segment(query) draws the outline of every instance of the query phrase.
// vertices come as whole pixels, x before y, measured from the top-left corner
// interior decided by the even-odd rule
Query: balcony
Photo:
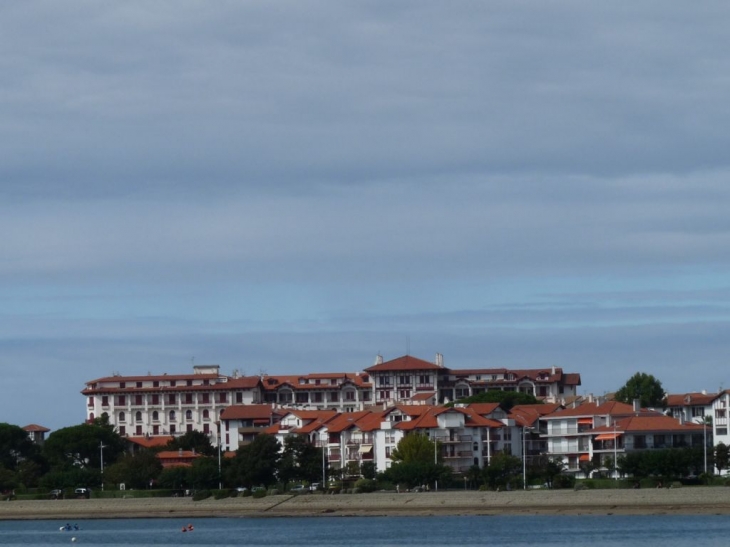
[[[443,455],[444,459],[457,459],[470,458],[473,456],[473,452],[469,451],[457,451],[453,453],[447,453]]]

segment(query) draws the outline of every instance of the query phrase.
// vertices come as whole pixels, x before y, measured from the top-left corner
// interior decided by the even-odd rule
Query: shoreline
[[[260,499],[240,498],[211,499],[195,502],[190,498],[150,498],[12,501],[0,504],[0,520],[75,520],[133,518],[252,518],[372,516],[495,516],[518,515],[647,515],[679,514],[688,515],[730,515],[730,490],[723,487],[686,487],[677,489],[615,490],[547,490],[507,492],[451,491],[434,493],[383,493],[324,495],[320,494],[268,496]]]

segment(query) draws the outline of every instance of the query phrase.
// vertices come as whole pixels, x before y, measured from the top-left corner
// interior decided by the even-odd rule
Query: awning
[[[597,441],[610,440],[614,440],[618,437],[622,435],[622,433],[603,433],[605,434],[600,434],[595,437],[596,442]]]
[[[580,454],[579,457],[579,461],[590,461],[590,455],[588,454]]]
[[[577,423],[580,425],[592,425],[593,423],[593,419],[591,418],[578,418]]]
[[[372,445],[361,445],[359,449],[359,453],[363,454],[372,451]]]

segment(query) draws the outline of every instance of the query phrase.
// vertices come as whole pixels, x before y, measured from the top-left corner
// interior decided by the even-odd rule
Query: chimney
[[[553,365],[551,368],[551,374],[554,375],[556,374],[556,367]]]
[[[383,363],[383,359],[382,355],[378,354],[376,357],[374,365],[379,365]]]
[[[639,412],[641,409],[641,404],[640,399],[636,398],[637,399],[633,399],[633,411],[635,412]]]
[[[443,368],[443,355],[439,353],[436,353],[435,360],[435,364],[438,366]]]
[[[194,446],[192,449],[192,455],[195,455],[196,453]]]
[[[588,395],[588,403],[593,403],[594,401],[593,395],[594,394],[590,393]]]
[[[178,456],[181,457],[183,456],[183,449],[181,448],[179,448],[178,452]]]

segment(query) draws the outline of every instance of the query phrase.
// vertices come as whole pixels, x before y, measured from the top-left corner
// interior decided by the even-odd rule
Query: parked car
[[[62,489],[55,489],[50,491],[50,498],[55,500],[59,499],[63,499],[64,495],[64,493]]]
[[[292,487],[290,490],[293,493],[302,493],[307,492],[309,491],[307,487],[303,485],[299,484]]]
[[[74,490],[75,495],[78,497],[83,497],[87,499],[90,498],[91,493],[91,489],[86,487],[79,487]]]
[[[244,493],[248,491],[248,488],[244,487],[237,487],[235,490],[240,493]]]
[[[256,487],[252,487],[251,492],[253,493],[266,490],[266,487],[262,486],[254,486]]]
[[[315,491],[320,490],[320,483],[314,482],[316,483],[312,483],[309,488],[311,492],[312,491]]]

